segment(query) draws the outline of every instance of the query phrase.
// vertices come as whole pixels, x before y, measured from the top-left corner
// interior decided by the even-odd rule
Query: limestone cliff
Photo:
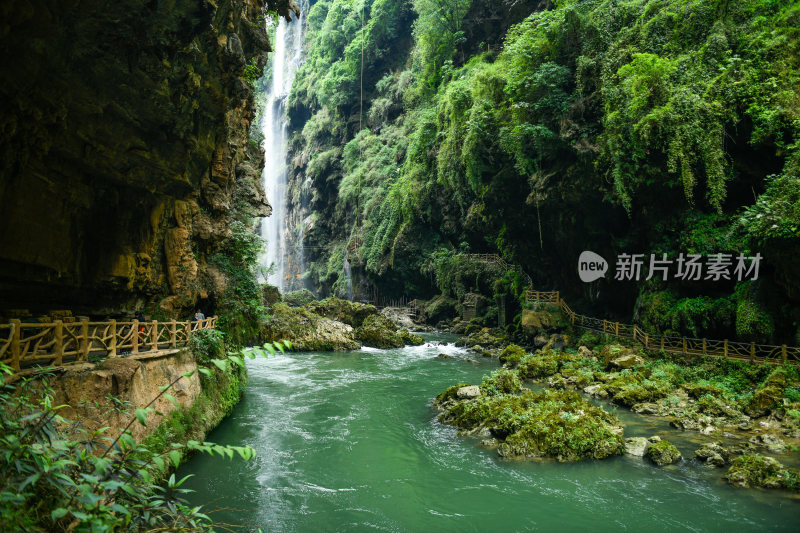
[[[201,296],[212,295],[225,280],[207,264],[218,243],[230,235],[231,212],[244,210],[253,216],[269,216],[271,209],[259,182],[264,152],[247,139],[254,113],[253,89],[244,73],[264,67],[270,49],[264,21],[269,10],[288,17],[295,4],[287,1],[240,0],[153,2],[143,0],[101,1],[24,0],[4,3],[0,8],[0,61],[4,72],[0,96],[0,312],[22,307],[35,313],[58,307],[86,313],[112,313],[152,304],[171,315],[187,314]]]

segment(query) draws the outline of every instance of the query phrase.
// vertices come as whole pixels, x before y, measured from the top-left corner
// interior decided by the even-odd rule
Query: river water
[[[347,353],[289,353],[265,359],[248,360],[249,382],[245,396],[234,412],[207,439],[222,444],[251,445],[259,454],[249,462],[197,455],[181,468],[180,475],[195,474],[185,485],[194,490],[190,503],[202,506],[217,521],[250,530],[298,532],[333,531],[559,531],[735,532],[744,531],[800,531],[800,503],[781,493],[730,488],[720,480],[722,472],[688,461],[661,469],[636,458],[624,456],[601,461],[573,463],[503,461],[494,452],[478,448],[476,439],[458,436],[454,428],[438,424],[429,400],[449,386],[460,382],[478,384],[484,375],[498,366],[495,360],[472,361],[459,347],[430,345],[391,350],[364,349]],[[674,440],[686,458],[693,456],[691,443],[675,439],[666,428],[659,435]],[[632,424],[625,436],[651,435],[652,427]],[[432,343],[453,340],[441,335],[426,335]],[[451,361],[435,358],[439,351],[455,356]]]

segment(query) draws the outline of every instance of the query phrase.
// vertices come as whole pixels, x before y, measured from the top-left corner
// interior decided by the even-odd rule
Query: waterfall
[[[302,56],[304,25],[304,17],[309,4],[305,1],[300,3],[301,14],[289,24],[281,17],[276,30],[271,69],[272,79],[266,101],[261,127],[264,136],[265,164],[262,176],[265,192],[273,208],[272,215],[262,221],[261,234],[266,241],[266,250],[261,259],[261,265],[265,267],[275,266],[265,281],[281,290],[285,289],[285,253],[287,249],[286,218],[287,201],[286,197],[287,179],[287,167],[286,163],[287,149],[288,119],[286,113],[286,101],[290,91],[295,73],[300,64]]]

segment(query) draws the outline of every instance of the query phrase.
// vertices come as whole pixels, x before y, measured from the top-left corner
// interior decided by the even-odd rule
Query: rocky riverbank
[[[646,352],[639,347],[605,343],[595,334],[536,336],[528,347],[511,344],[508,336],[499,330],[473,328],[459,343],[480,356],[498,358],[505,368],[487,378],[480,386],[459,385],[446,390],[433,401],[441,412],[440,421],[459,427],[462,433],[492,438],[482,442],[506,457],[550,457],[561,461],[606,457],[621,453],[642,457],[661,467],[684,460],[697,460],[711,467],[730,467],[724,478],[735,486],[798,489],[798,471],[782,465],[781,461],[796,465],[800,443],[800,375],[796,368],[706,358],[690,359]],[[642,417],[659,417],[677,431],[695,432],[700,443],[693,457],[683,457],[673,444],[657,436],[624,438],[622,423],[602,407],[623,407]],[[515,385],[504,388],[491,388],[501,375],[505,384],[537,383],[546,390],[536,393]],[[555,434],[558,446],[548,447],[543,440]]]

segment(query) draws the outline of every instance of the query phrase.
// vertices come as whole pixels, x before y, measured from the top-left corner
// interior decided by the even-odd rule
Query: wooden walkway
[[[558,291],[545,291],[527,290],[526,295],[526,302],[550,304],[557,306],[573,326],[621,338],[632,340],[643,345],[646,349],[693,356],[723,357],[727,359],[777,364],[796,363],[800,362],[800,347],[768,345],[722,340],[702,339],[648,334],[638,326],[591,317],[575,313],[561,297]]]
[[[202,329],[215,329],[218,317],[212,317],[199,321],[140,322],[136,320],[125,322],[112,321],[102,322],[90,321],[86,318],[71,322],[57,320],[51,323],[24,323],[19,320],[12,320],[7,324],[0,324],[0,361],[8,365],[15,371],[35,366],[60,366],[67,362],[87,362],[90,354],[105,357],[116,357],[125,352],[134,355],[144,352],[154,352],[186,346],[193,332]]]

